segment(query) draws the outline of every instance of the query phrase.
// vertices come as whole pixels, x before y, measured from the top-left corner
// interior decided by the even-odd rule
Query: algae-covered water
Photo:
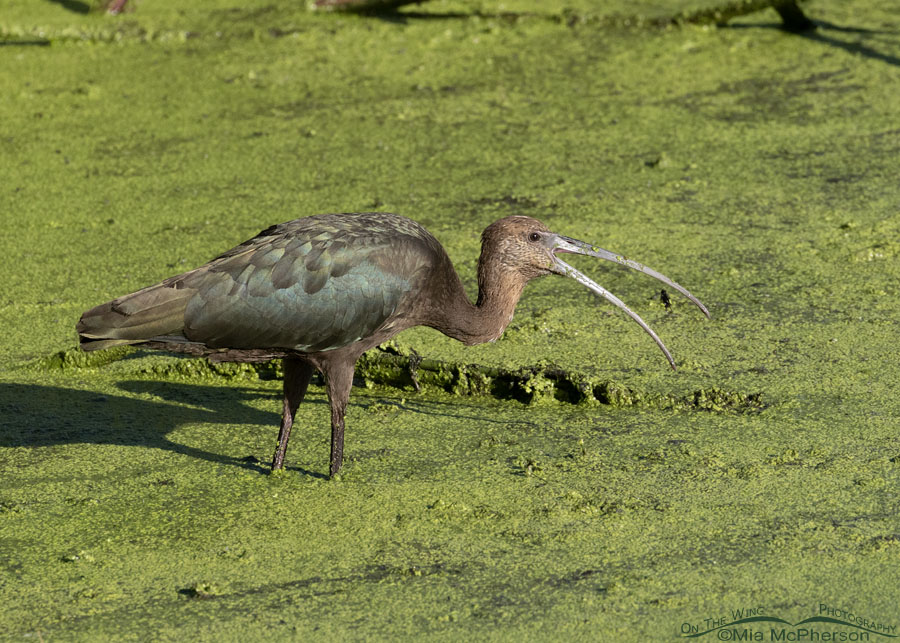
[[[900,474],[898,333],[900,21],[897,5],[819,1],[803,5],[821,27],[802,36],[782,32],[771,9],[715,26],[660,27],[668,17],[716,5],[712,2],[632,3],[430,2],[390,16],[315,15],[302,6],[217,0],[170,6],[145,0],[113,18],[82,2],[17,2],[0,6],[0,211],[3,215],[0,373],[0,632],[14,640],[496,639],[663,640],[695,633],[700,640],[774,640],[805,629],[875,641],[900,634]],[[348,413],[344,472],[328,481],[328,406],[322,387],[314,385],[301,408],[283,474],[267,475],[280,410],[278,369],[227,368],[138,351],[86,357],[76,351],[74,325],[83,309],[198,265],[273,223],[322,211],[389,210],[419,219],[445,244],[473,297],[480,230],[502,215],[527,213],[557,231],[636,258],[681,282],[709,306],[711,321],[681,298],[667,311],[649,278],[583,257],[576,264],[640,313],[670,347],[680,368],[675,373],[637,325],[572,281],[552,276],[530,284],[502,340],[469,349],[426,328],[407,332],[363,362]],[[423,358],[418,394],[405,367],[413,349]],[[777,619],[725,625],[748,615]]]

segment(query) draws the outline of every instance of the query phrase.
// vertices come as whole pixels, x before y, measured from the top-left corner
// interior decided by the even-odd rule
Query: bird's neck
[[[526,283],[518,274],[512,271],[486,271],[483,266],[479,266],[479,292],[477,302],[473,305],[465,294],[460,283],[459,293],[444,312],[444,324],[440,331],[468,345],[478,344],[497,340],[511,321],[517,304]]]

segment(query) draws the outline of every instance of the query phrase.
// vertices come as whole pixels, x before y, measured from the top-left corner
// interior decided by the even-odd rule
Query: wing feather
[[[439,244],[423,227],[408,218],[385,213],[323,215],[308,217],[273,226],[201,267],[87,311],[77,326],[85,349],[102,348],[117,344],[185,337],[185,341],[207,344],[210,348],[324,350],[345,346],[392,324],[392,316],[406,314],[435,266],[449,264]]]
[[[316,231],[306,235],[284,223],[284,230],[270,231],[266,244],[240,253],[229,253],[221,262],[209,264],[209,286],[199,274],[191,283],[197,294],[188,304],[185,314],[185,333],[188,338],[214,347],[243,348],[286,348],[304,351],[328,350],[348,344],[373,333],[398,311],[433,264],[433,249],[419,237],[376,225]],[[223,288],[222,279],[231,285]]]

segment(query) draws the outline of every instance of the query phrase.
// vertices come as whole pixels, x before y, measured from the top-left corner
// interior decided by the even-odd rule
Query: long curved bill
[[[665,355],[674,371],[676,366],[671,354],[657,335],[642,319],[617,297],[597,284],[585,275],[556,256],[557,253],[570,253],[591,256],[614,262],[646,274],[664,283],[685,296],[699,308],[707,318],[711,317],[706,307],[686,289],[662,274],[639,263],[609,251],[584,242],[560,235],[556,235],[553,245],[556,272],[573,278],[620,308],[644,329],[654,340]]]

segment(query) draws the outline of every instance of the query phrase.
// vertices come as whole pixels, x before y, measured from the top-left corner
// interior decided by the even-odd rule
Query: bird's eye
[[[533,242],[537,242],[541,240],[541,235],[537,232],[531,232],[529,236],[529,240]]]

